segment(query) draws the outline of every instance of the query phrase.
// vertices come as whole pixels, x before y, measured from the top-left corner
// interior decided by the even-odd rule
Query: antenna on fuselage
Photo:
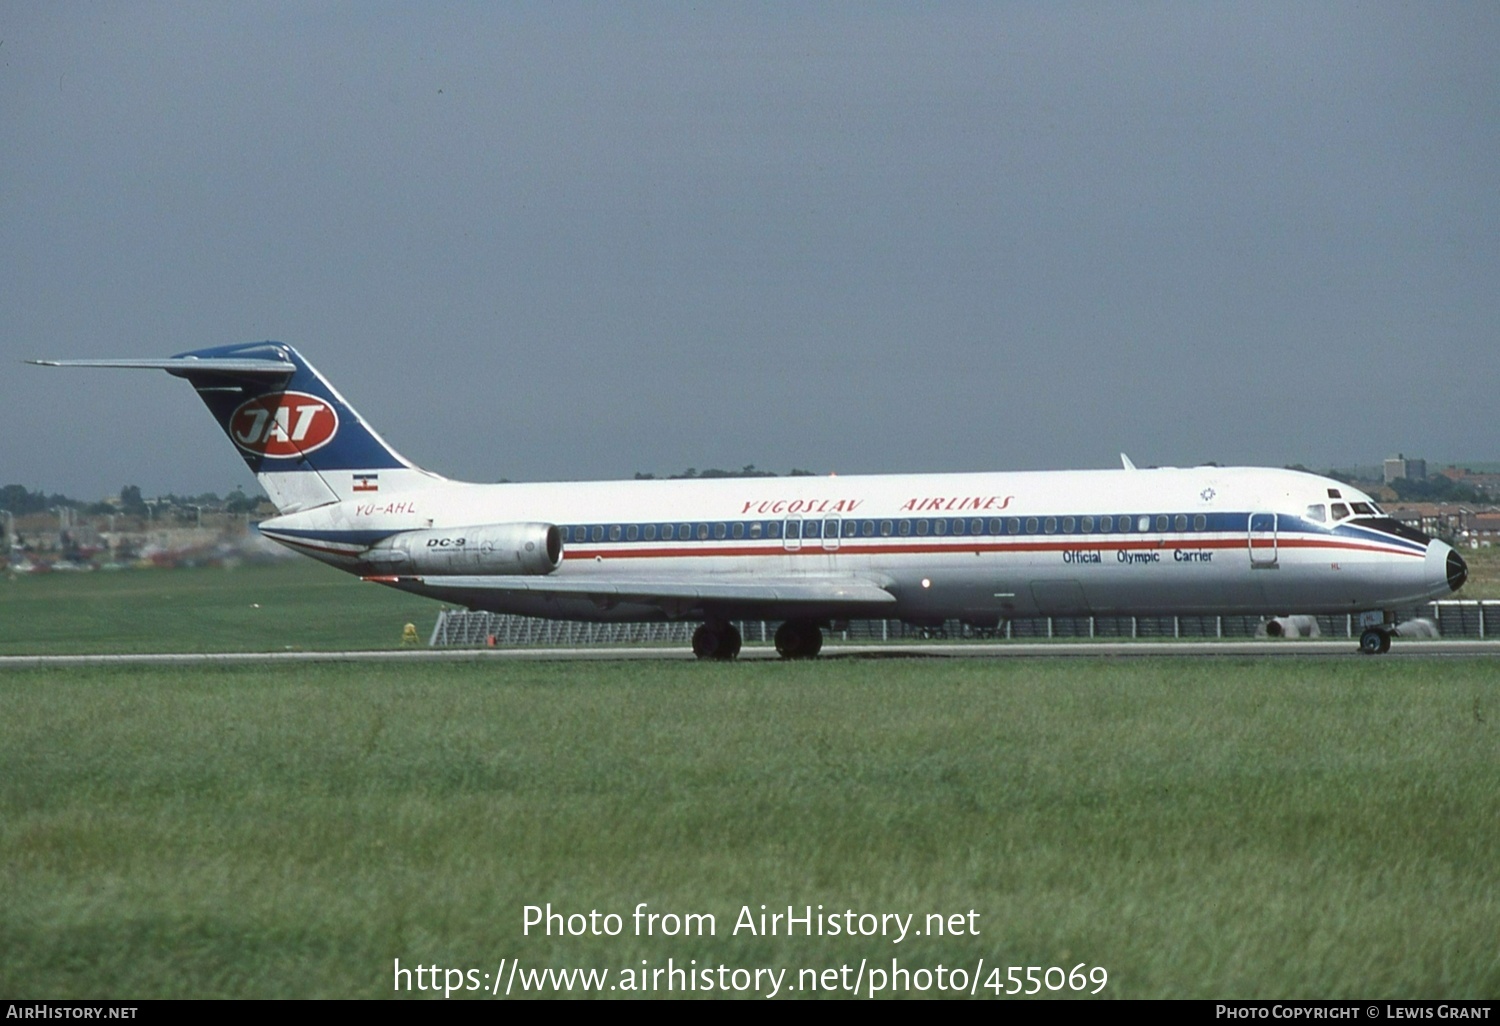
[[[1124,470],[1137,470],[1136,466],[1126,454],[1122,452],[1120,456]]]

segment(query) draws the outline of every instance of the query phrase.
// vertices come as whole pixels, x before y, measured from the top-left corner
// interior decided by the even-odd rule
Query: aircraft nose
[[[1457,551],[1450,549],[1446,562],[1447,581],[1452,591],[1456,592],[1465,584],[1468,574],[1467,563]]]

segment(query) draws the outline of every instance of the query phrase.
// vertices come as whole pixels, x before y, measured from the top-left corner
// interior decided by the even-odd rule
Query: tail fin
[[[291,347],[274,341],[233,345],[186,352],[165,360],[110,360],[32,361],[47,365],[161,369],[190,382],[282,514],[379,492],[407,491],[444,480],[415,466],[390,447],[316,369]]]

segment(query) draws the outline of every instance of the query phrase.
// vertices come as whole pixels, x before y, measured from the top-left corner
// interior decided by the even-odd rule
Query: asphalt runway
[[[1355,639],[1324,640],[1188,641],[1152,642],[1133,641],[876,644],[825,644],[820,659],[883,659],[894,658],[999,659],[1025,657],[1256,657],[1307,658],[1500,657],[1500,640],[1405,640],[1397,639],[1388,655],[1360,656]],[[622,647],[592,646],[580,648],[453,649],[411,649],[376,651],[308,651],[224,653],[44,655],[0,656],[0,669],[53,666],[152,665],[329,662],[418,662],[608,660],[693,660],[688,647]],[[740,652],[739,660],[778,660],[773,646],[746,646]]]

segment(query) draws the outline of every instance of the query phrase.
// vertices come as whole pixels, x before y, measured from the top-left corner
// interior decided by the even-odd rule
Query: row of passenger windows
[[[1209,526],[1206,514],[1180,514],[1061,517],[868,520],[844,519],[693,523],[581,525],[562,527],[565,542],[635,541],[697,541],[732,539],[796,539],[896,537],[1127,533],[1155,531],[1203,531]],[[1244,530],[1243,514],[1237,527],[1231,529]]]

